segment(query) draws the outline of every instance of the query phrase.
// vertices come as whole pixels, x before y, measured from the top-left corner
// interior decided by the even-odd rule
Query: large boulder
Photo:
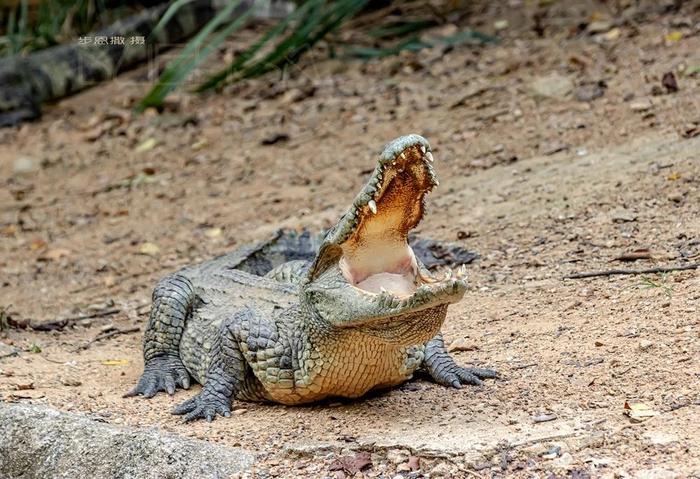
[[[250,467],[255,459],[252,453],[241,449],[225,447],[198,440],[189,439],[166,433],[154,428],[142,429],[114,426],[91,419],[85,416],[61,412],[47,407],[22,404],[8,404],[0,402],[0,478],[93,478],[227,478]]]

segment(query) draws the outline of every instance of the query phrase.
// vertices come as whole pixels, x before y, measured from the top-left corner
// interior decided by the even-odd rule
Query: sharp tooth
[[[368,206],[374,215],[375,214],[377,213],[377,207],[376,203],[373,199],[368,202]]]
[[[420,148],[423,154],[426,154],[426,147],[423,145],[421,145]]]
[[[388,293],[386,289],[384,287],[380,286],[380,292],[383,293]]]
[[[434,182],[436,187],[438,187],[440,184],[438,180],[436,179]]]
[[[392,161],[392,166],[396,166],[396,161]]]
[[[467,270],[466,265],[463,264],[459,266],[458,271],[458,277],[462,278],[466,276],[467,272]]]
[[[435,161],[434,160],[433,156],[431,152],[427,152],[426,154],[425,152],[425,156],[431,163]]]

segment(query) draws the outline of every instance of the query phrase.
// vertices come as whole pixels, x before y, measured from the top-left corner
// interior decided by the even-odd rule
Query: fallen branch
[[[90,313],[88,314],[54,320],[35,324],[29,323],[29,327],[36,331],[41,331],[45,332],[52,331],[59,331],[70,325],[72,325],[81,321],[91,319],[110,316],[117,314],[122,310],[118,308],[109,308]]]
[[[640,270],[620,269],[616,269],[603,271],[576,273],[566,276],[562,279],[577,279],[606,276],[619,275],[631,275],[646,274],[665,273],[675,271],[692,270],[700,268],[700,263],[692,263],[694,264],[666,267],[658,267]]]
[[[125,334],[135,333],[140,331],[140,327],[131,327],[133,328],[121,329],[115,329],[107,331],[98,335],[87,343],[79,347],[78,351],[87,349],[93,344],[99,341],[107,339],[118,335]]]
[[[537,363],[526,363],[528,364],[524,364],[513,366],[512,369],[516,370],[520,370],[525,369],[531,367],[537,366]]]
[[[98,311],[94,313],[87,314],[74,317],[66,318],[70,323],[76,322],[88,319],[92,319],[100,317],[104,317],[114,315],[122,311],[118,308],[113,308],[111,309],[107,309]]]

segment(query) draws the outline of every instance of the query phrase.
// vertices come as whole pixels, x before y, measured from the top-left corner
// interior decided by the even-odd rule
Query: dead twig
[[[619,275],[631,275],[646,274],[665,273],[675,271],[692,270],[700,268],[700,263],[692,263],[694,264],[665,267],[658,267],[640,270],[620,269],[615,269],[603,271],[576,273],[566,276],[562,279],[577,279],[606,276]]]
[[[29,325],[33,330],[45,332],[54,331],[59,331],[70,325],[72,325],[81,321],[91,319],[110,316],[117,314],[122,310],[118,308],[108,308],[91,313],[73,317],[63,318],[51,321],[33,324],[31,322]]]
[[[528,368],[532,367],[537,366],[537,363],[526,363],[528,364],[524,364],[513,366],[512,369],[517,370],[525,369]]]
[[[101,310],[93,313],[72,317],[66,318],[67,321],[71,323],[80,321],[88,319],[92,319],[100,317],[104,317],[114,315],[122,311],[118,308],[113,308],[109,309]]]
[[[96,342],[110,338],[118,335],[125,334],[135,333],[140,331],[140,327],[131,327],[133,328],[121,329],[115,329],[104,332],[99,334],[89,342],[79,347],[78,351],[87,349]]]

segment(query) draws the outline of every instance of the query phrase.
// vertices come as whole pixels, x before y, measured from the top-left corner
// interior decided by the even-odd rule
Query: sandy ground
[[[369,452],[371,464],[355,477],[700,477],[700,277],[697,270],[565,280],[564,275],[585,271],[688,265],[700,261],[700,110],[700,10],[697,2],[685,2],[681,12],[615,15],[611,5],[556,2],[542,11],[543,37],[534,30],[535,6],[514,3],[474,9],[472,25],[493,32],[495,20],[508,20],[500,45],[429,50],[365,64],[316,59],[285,76],[255,80],[211,98],[178,94],[166,111],[131,119],[125,109],[149,87],[141,70],[49,108],[41,122],[0,132],[0,303],[10,327],[0,332],[0,342],[20,349],[20,355],[0,359],[1,400],[45,403],[67,411],[86,412],[114,424],[152,426],[262,453],[255,477],[352,477],[332,467],[336,458]],[[192,391],[147,400],[121,398],[141,374],[141,339],[154,282],[166,273],[266,236],[280,227],[329,227],[349,204],[386,140],[411,131],[427,136],[434,148],[441,185],[431,196],[428,216],[418,229],[428,236],[461,242],[482,255],[470,268],[471,288],[463,301],[451,309],[443,330],[460,362],[496,367],[504,377],[479,389],[448,390],[422,379],[360,401],[328,403],[301,408],[238,403],[233,418],[186,425],[168,412]],[[625,415],[625,404],[648,406],[652,417],[638,422]],[[672,71],[680,89],[671,93],[661,80]],[[643,258],[625,263],[617,258],[634,252]],[[128,332],[94,340],[115,330]]]

